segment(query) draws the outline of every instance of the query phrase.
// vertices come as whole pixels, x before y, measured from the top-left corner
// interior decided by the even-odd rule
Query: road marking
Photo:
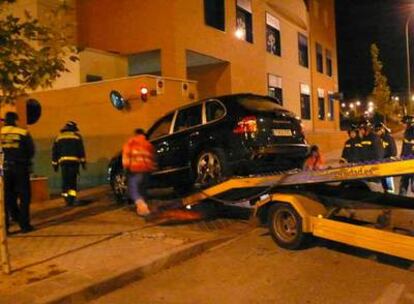
[[[405,286],[406,285],[393,282],[389,285],[388,286],[382,294],[374,303],[375,304],[396,304],[401,297],[403,292],[405,288]]]

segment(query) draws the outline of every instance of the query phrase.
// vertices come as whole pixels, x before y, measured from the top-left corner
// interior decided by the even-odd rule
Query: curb
[[[156,273],[162,270],[176,265],[203,253],[213,248],[229,241],[235,237],[233,236],[219,238],[199,241],[176,248],[167,253],[157,256],[150,262],[144,265],[138,265],[129,269],[115,273],[111,276],[105,277],[96,282],[76,288],[62,295],[39,298],[36,303],[52,304],[63,303],[85,303],[117,289]]]

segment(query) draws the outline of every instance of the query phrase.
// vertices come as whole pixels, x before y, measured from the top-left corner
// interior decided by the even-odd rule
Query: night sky
[[[384,72],[388,79],[392,92],[406,92],[405,23],[410,13],[414,13],[414,0],[336,0],[337,44],[338,49],[339,79],[340,91],[344,93],[347,98],[367,96],[373,89],[373,77],[370,53],[370,44],[376,42],[380,51],[380,57],[384,65]],[[413,68],[414,56],[414,15],[410,23],[411,65]],[[414,73],[412,68],[411,77],[413,82]]]

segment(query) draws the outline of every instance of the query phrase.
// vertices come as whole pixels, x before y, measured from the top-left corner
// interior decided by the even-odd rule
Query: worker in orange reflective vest
[[[309,155],[306,159],[304,163],[303,169],[308,171],[311,170],[319,170],[324,168],[324,161],[321,154],[318,146],[314,145],[313,145],[310,150],[310,154]]]
[[[135,129],[135,135],[124,144],[122,152],[122,160],[123,168],[127,170],[128,174],[128,192],[130,197],[134,202],[136,206],[137,215],[144,216],[148,215],[150,211],[144,197],[145,195],[145,190],[143,186],[143,183],[147,174],[155,169],[154,154],[154,149],[152,144],[147,140],[145,132],[141,129]]]

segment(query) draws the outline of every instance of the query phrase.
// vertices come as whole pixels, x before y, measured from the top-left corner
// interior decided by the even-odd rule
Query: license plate
[[[292,131],[289,129],[273,129],[272,131],[274,136],[292,136]]]

